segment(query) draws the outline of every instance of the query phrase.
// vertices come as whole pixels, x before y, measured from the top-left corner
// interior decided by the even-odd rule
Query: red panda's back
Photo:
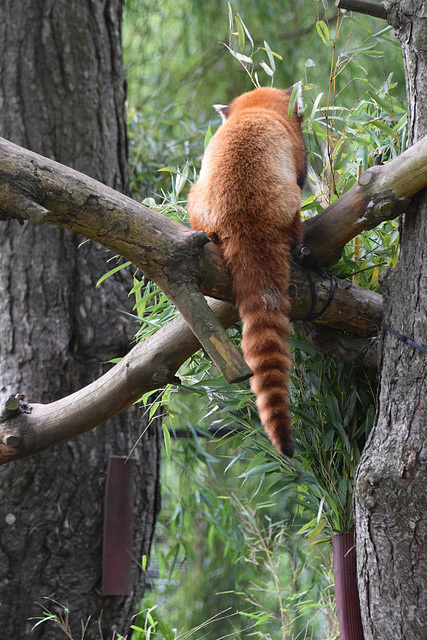
[[[300,191],[296,182],[296,168],[294,160],[294,144],[288,136],[282,121],[274,114],[262,109],[251,109],[243,112],[238,111],[230,116],[213,137],[206,150],[199,179],[191,191],[189,199],[190,217],[192,212],[192,200],[199,200],[197,207],[199,216],[204,218],[209,227],[216,226],[215,233],[227,235],[235,224],[257,226],[263,228],[266,224],[280,228],[288,225],[300,206]]]
[[[289,298],[288,294],[290,262],[292,247],[302,239],[302,224],[299,216],[301,199],[300,185],[305,173],[305,151],[298,115],[289,120],[288,111],[290,93],[272,89],[257,89],[236,99],[222,112],[226,120],[211,140],[205,152],[199,179],[189,193],[189,213],[192,228],[203,230],[218,244],[232,275],[234,292],[243,324],[242,349],[247,362],[254,372],[251,386],[257,397],[257,403],[262,423],[272,442],[284,454],[289,455],[293,453],[287,386],[287,375],[291,365],[291,358],[287,340],[289,336]]]

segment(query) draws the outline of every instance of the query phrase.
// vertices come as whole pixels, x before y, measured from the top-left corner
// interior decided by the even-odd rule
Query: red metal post
[[[364,640],[363,629],[361,619],[357,582],[356,553],[353,533],[341,533],[332,536],[333,565],[338,618],[340,630],[340,636],[341,640]]]
[[[106,484],[104,512],[103,561],[102,591],[104,595],[126,595],[131,593],[132,587],[131,573],[132,563],[133,531],[133,511],[135,488],[133,472],[133,460],[125,457],[110,456]]]

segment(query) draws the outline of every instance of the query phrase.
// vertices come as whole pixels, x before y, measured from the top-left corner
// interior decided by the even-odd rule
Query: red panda
[[[292,89],[259,88],[235,98],[228,106],[217,106],[224,121],[206,147],[199,178],[190,190],[188,204],[191,227],[196,230],[203,230],[218,246],[231,272],[234,294],[243,325],[242,348],[245,359],[252,370],[251,387],[255,394],[262,424],[272,443],[282,453],[291,457],[294,450],[291,432],[287,376],[291,366],[291,356],[288,342],[290,331],[288,317],[290,306],[288,291],[291,255],[294,247],[302,242],[303,228],[300,216],[301,191],[306,175],[306,152],[301,130],[302,117],[298,115],[296,105],[291,119],[288,114]]]

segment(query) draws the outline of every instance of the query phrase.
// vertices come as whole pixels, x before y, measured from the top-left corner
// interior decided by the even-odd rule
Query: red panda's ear
[[[213,104],[214,109],[219,113],[222,119],[222,123],[224,123],[228,117],[229,107],[228,105],[215,104],[214,106]]]

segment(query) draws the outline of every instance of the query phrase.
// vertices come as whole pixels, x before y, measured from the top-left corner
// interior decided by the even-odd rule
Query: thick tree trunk
[[[138,409],[133,409],[111,421],[109,425],[49,451],[0,468],[0,626],[3,637],[54,639],[62,633],[50,623],[39,625],[33,633],[28,618],[42,614],[39,602],[55,612],[55,604],[43,598],[49,597],[70,608],[70,624],[75,637],[80,637],[81,621],[91,617],[85,640],[99,639],[98,620],[101,615],[104,638],[111,638],[113,629],[125,635],[144,589],[139,563],[143,554],[148,554],[159,500],[158,481],[159,449],[159,427],[152,425],[136,450],[136,482],[133,593],[123,597],[101,595],[104,483],[109,455],[127,455],[145,427]],[[124,76],[121,54],[121,0],[93,0],[44,2],[0,0],[0,135],[79,170],[119,190],[127,191],[126,145],[124,103]],[[117,310],[128,308],[126,280],[109,278],[99,289],[95,289],[96,280],[108,269],[108,251],[90,242],[78,248],[81,239],[60,228],[12,222],[0,226],[0,395],[2,400],[17,392],[24,393],[29,401],[49,402],[81,387],[102,373],[101,363],[126,351],[134,330],[129,320]]]
[[[386,331],[383,336],[380,381],[376,423],[359,465],[355,491],[356,525],[360,599],[366,640],[422,640],[427,626],[427,592],[425,559],[427,550],[427,467],[426,435],[427,415],[427,356]],[[401,249],[398,266],[384,277],[385,323],[423,346],[427,347],[427,262],[426,257],[427,235],[427,194],[424,190],[414,198],[418,213],[403,217],[401,225]],[[412,142],[416,142],[427,130],[427,14],[423,0],[394,1],[386,3],[389,19],[395,28],[403,48],[408,94],[408,105],[411,121]]]

